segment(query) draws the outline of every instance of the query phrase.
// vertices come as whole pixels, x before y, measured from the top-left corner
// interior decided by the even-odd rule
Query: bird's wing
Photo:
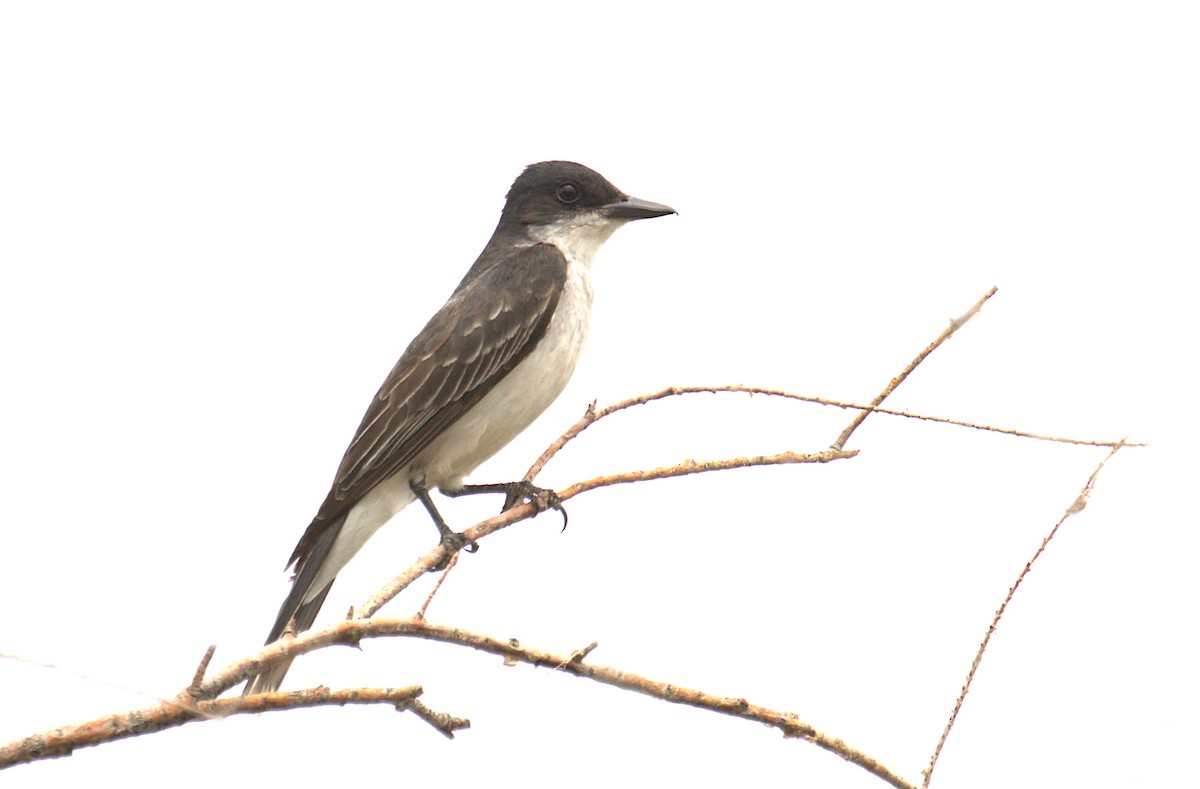
[[[297,545],[288,564],[297,563],[298,570],[325,529],[339,527],[342,516],[379,483],[408,466],[418,454],[482,398],[537,345],[550,323],[566,280],[567,262],[557,247],[546,243],[521,248],[456,291],[410,344],[376,394],[344,456],[331,489],[316,516]]]

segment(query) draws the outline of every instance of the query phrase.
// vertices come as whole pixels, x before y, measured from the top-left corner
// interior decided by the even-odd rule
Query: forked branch
[[[508,662],[524,662],[663,699],[763,723],[778,729],[787,737],[802,738],[859,766],[895,787],[916,788],[875,759],[816,729],[793,714],[754,705],[744,699],[720,696],[642,677],[622,670],[585,662],[595,645],[563,655],[525,647],[516,642],[429,623],[423,618],[428,599],[419,614],[408,619],[372,619],[378,610],[428,571],[446,563],[445,550],[439,545],[378,591],[345,621],[278,640],[206,677],[213,650],[207,652],[189,686],[175,698],[150,707],[45,732],[0,747],[0,767],[70,754],[74,749],[201,720],[209,720],[235,714],[338,704],[390,704],[402,711],[410,711],[447,737],[470,722],[426,708],[418,699],[421,687],[332,690],[323,688],[219,698],[224,692],[276,664],[336,644],[356,644],[366,637],[418,637],[466,647],[501,656]],[[705,461],[686,460],[671,466],[626,472],[582,480],[557,492],[562,502],[601,487],[752,466],[833,462],[854,457],[858,452],[843,449],[851,436],[872,412],[1042,440],[1111,447],[1110,456],[1123,446],[1142,446],[1121,441],[1090,441],[1048,436],[881,408],[883,401],[933,352],[969,320],[997,290],[992,288],[903,369],[868,406],[750,386],[673,387],[597,409],[594,403],[578,421],[543,452],[524,477],[530,482],[565,445],[600,419],[623,410],[673,396],[701,393],[734,392],[772,396],[858,411],[828,450],[810,453],[791,452]],[[1065,519],[1081,509],[1103,461],[1072,506],[1043,542],[1013,586],[980,647],[960,697],[924,775],[926,786],[995,626],[1026,573]],[[534,503],[525,503],[472,526],[462,534],[475,542],[538,513]]]

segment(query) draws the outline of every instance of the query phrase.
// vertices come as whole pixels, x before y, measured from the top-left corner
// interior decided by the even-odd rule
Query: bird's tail
[[[345,520],[344,515],[324,530],[301,561],[290,591],[283,603],[265,643],[269,645],[278,639],[291,626],[295,632],[301,632],[311,627],[333,584],[333,579],[315,594],[311,594],[311,588],[337,537]],[[288,660],[275,665],[265,672],[250,678],[243,692],[244,696],[278,690],[292,662]]]

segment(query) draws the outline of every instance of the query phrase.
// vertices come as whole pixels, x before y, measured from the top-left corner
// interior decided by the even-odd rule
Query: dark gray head
[[[535,243],[545,243],[555,245],[568,260],[588,266],[597,250],[617,228],[632,220],[664,216],[676,213],[671,207],[628,196],[595,171],[576,163],[563,161],[549,161],[528,166],[512,185],[496,230],[484,250],[458,286],[459,290],[492,266],[505,259],[513,251]]]
[[[671,207],[633,198],[623,192],[598,173],[580,164],[564,161],[547,161],[528,166],[515,181],[509,191],[501,219],[501,225],[534,227],[546,226],[587,217],[593,221],[610,220],[616,227],[630,220],[657,217],[675,213]]]

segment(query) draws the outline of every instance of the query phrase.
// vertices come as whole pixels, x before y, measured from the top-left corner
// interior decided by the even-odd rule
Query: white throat
[[[625,221],[604,216],[597,212],[590,212],[573,215],[548,225],[535,225],[526,227],[528,234],[535,242],[552,244],[557,247],[571,263],[590,269],[595,254],[603,244]]]

